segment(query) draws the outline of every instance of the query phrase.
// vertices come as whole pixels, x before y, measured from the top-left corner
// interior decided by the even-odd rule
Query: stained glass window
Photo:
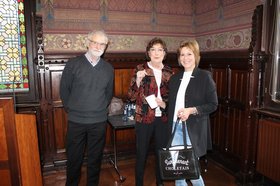
[[[24,0],[0,0],[0,84],[0,92],[27,91],[29,90],[28,79],[27,52],[26,47],[26,34],[24,14]]]

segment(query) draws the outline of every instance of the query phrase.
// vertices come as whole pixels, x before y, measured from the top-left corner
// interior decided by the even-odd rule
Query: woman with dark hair
[[[145,166],[150,142],[153,136],[155,147],[155,154],[160,149],[166,146],[168,133],[167,114],[166,109],[168,97],[168,85],[170,77],[173,73],[171,68],[163,64],[163,60],[165,59],[167,52],[167,48],[165,42],[159,38],[153,38],[148,44],[146,48],[146,55],[148,59],[148,62],[139,65],[135,68],[128,92],[128,100],[136,103],[136,110],[135,117],[136,123],[135,127],[136,137],[136,159],[135,182],[135,186],[143,186],[143,179]],[[156,155],[156,181],[157,185],[163,185],[160,175],[157,157]],[[151,102],[148,103],[148,98],[151,98]]]
[[[182,42],[178,50],[178,57],[179,65],[183,66],[184,70],[176,74],[170,79],[169,88],[169,95],[168,118],[169,125],[173,130],[178,117],[181,120],[176,128],[175,135],[172,142],[172,146],[183,145],[182,121],[186,123],[186,129],[187,133],[186,138],[187,144],[193,147],[195,154],[198,158],[206,154],[207,150],[211,148],[211,139],[209,123],[209,114],[216,110],[218,103],[216,88],[215,83],[212,78],[211,73],[205,70],[198,68],[198,66],[200,59],[199,44],[194,40]],[[200,175],[199,179],[191,180],[193,186],[205,186],[204,181]],[[175,182],[176,186],[186,186],[187,182],[184,180],[176,180]]]

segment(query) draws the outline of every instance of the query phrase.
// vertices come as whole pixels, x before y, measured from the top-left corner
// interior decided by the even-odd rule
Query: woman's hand
[[[182,108],[178,110],[177,117],[179,117],[181,121],[186,121],[189,117],[191,114],[195,114],[193,115],[197,114],[197,111],[195,107],[190,107],[186,108]]]
[[[140,83],[142,80],[147,74],[145,70],[141,70],[143,71],[138,71],[136,74],[136,83],[139,88],[140,84]]]
[[[156,98],[156,101],[158,105],[159,106],[164,109],[166,108],[166,104],[163,100],[162,102],[162,99],[158,98]]]

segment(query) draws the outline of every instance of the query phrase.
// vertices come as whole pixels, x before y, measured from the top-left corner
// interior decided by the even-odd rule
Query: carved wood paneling
[[[226,141],[227,139],[227,148],[226,146],[227,152],[231,152],[233,154],[238,157],[241,157],[243,154],[242,150],[243,150],[242,146],[244,145],[245,134],[244,132],[246,128],[246,124],[245,122],[247,118],[246,119],[245,114],[242,110],[236,109],[230,109],[230,111],[228,121],[227,123],[228,127],[228,135]]]
[[[237,156],[242,156],[242,145],[244,142],[244,132],[242,132],[246,130],[246,122],[245,103],[247,102],[246,97],[248,91],[247,81],[248,83],[248,73],[247,71],[235,70],[231,70],[229,93],[229,99],[228,99],[230,106],[231,109],[229,114],[228,123],[228,130],[230,131],[227,140],[227,150],[231,152]]]
[[[214,80],[216,83],[219,102],[218,110],[211,115],[211,128],[214,150],[213,156],[223,165],[235,172],[242,170],[247,170],[249,166],[248,162],[253,162],[254,160],[249,158],[247,147],[250,146],[248,139],[248,135],[251,126],[248,124],[249,104],[249,92],[252,91],[250,75],[252,72],[252,65],[249,59],[249,51],[245,50],[240,51],[208,52],[201,53],[201,58],[200,67],[212,72]],[[67,117],[64,112],[62,106],[59,96],[59,84],[61,75],[64,67],[67,60],[80,54],[48,54],[45,58],[45,64],[46,66],[45,73],[41,75],[40,82],[45,83],[42,87],[43,94],[42,99],[43,122],[42,134],[44,134],[44,143],[46,144],[43,151],[44,156],[43,161],[46,162],[45,167],[53,167],[58,164],[65,161],[65,137],[67,125]],[[115,78],[114,95],[125,100],[131,77],[135,66],[146,61],[145,54],[137,53],[107,53],[103,56],[108,62],[112,64],[115,70]],[[135,148],[135,135],[132,129],[127,131],[119,131],[117,135],[117,142],[120,146],[120,153],[127,151],[127,150],[132,152]],[[177,57],[175,53],[169,53],[165,62],[175,70],[173,71],[178,71]],[[112,153],[112,142],[111,129],[108,128],[106,139],[105,156]]]
[[[220,150],[225,149],[226,145],[225,144],[225,137],[224,135],[226,131],[226,115],[224,112],[228,109],[221,104],[220,104],[211,122],[212,136],[212,142],[214,146],[215,147]],[[219,104],[223,102],[227,96],[227,70],[224,68],[216,68],[212,69],[212,75],[214,80],[216,84],[217,92],[219,100]]]
[[[201,57],[200,67],[208,70],[212,72],[215,83],[216,81],[219,104],[217,111],[211,115],[211,129],[214,148],[213,153],[217,161],[235,173],[239,171],[241,182],[247,181],[248,177],[253,177],[256,165],[257,137],[258,128],[255,122],[251,120],[252,114],[252,109],[263,106],[263,100],[265,100],[265,105],[275,109],[278,105],[272,104],[264,94],[264,89],[269,80],[265,81],[265,73],[264,72],[266,56],[260,50],[261,46],[262,28],[262,6],[258,6],[253,16],[252,27],[252,39],[249,50],[231,51],[224,51],[202,52]],[[38,77],[38,83],[35,84],[34,90],[27,100],[17,99],[22,102],[19,105],[20,110],[31,110],[37,114],[37,123],[39,138],[40,152],[43,168],[51,168],[65,161],[65,136],[67,128],[67,116],[64,111],[59,96],[59,89],[60,77],[65,64],[69,58],[80,55],[76,53],[66,54],[49,54],[45,55],[43,50],[33,69],[38,69],[37,74],[34,75],[34,83]],[[115,82],[114,95],[125,99],[133,69],[138,64],[146,61],[145,53],[105,53],[104,58],[115,67]],[[121,144],[120,152],[127,150],[135,150],[134,140],[135,137],[134,130],[128,131],[119,131],[117,135],[118,144]],[[176,53],[169,53],[165,61],[177,71],[178,69]],[[112,141],[110,128],[107,132],[106,141],[105,155],[112,153]],[[37,37],[38,41],[42,41],[42,28],[41,21],[37,21],[34,25],[38,25],[37,32]],[[38,95],[40,95],[40,107],[38,103]],[[279,116],[276,112],[272,117]],[[5,167],[5,164],[1,164],[0,168]],[[34,59],[29,55],[30,59]]]
[[[67,117],[66,113],[63,108],[53,108],[53,111],[54,119],[53,123],[55,127],[55,136],[56,152],[58,153],[65,152],[65,140],[67,128]]]
[[[242,156],[242,142],[244,138],[244,129],[246,125],[246,119],[244,109],[246,101],[246,95],[248,80],[248,51],[236,51],[234,52],[224,52],[202,53],[201,67],[212,72],[214,80],[217,86],[217,91],[219,99],[219,106],[217,111],[211,117],[211,126],[214,148],[217,151],[233,157],[238,160],[233,164],[240,165],[240,156]],[[42,108],[44,118],[42,121],[44,127],[42,128],[46,145],[43,152],[45,157],[44,161],[47,161],[46,167],[54,166],[58,162],[65,161],[65,138],[67,127],[67,117],[63,109],[59,94],[60,79],[64,67],[68,59],[79,54],[63,55],[51,55],[45,58],[45,62],[46,68],[41,77],[41,82],[44,82],[44,94]],[[106,54],[105,59],[115,67],[115,77],[114,96],[122,98],[125,101],[130,82],[131,77],[134,69],[137,64],[145,62],[145,55],[137,53],[133,54]],[[135,149],[135,135],[132,129],[127,131],[119,131],[117,134],[118,144],[121,144],[120,150],[131,150]],[[108,128],[106,139],[106,143],[105,152],[108,154],[112,153],[112,146],[111,129]],[[176,54],[169,54],[166,63],[173,67],[174,71],[178,71]]]
[[[252,114],[252,110],[264,106],[274,111],[270,115],[271,118],[279,117],[279,113],[275,112],[280,105],[271,102],[270,97],[264,90],[269,83],[269,78],[270,69],[265,64],[267,59],[265,54],[260,51],[262,34],[262,6],[258,6],[254,12],[252,24],[252,36],[249,50],[231,51],[224,51],[202,52],[201,57],[200,67],[208,70],[212,72],[215,83],[216,81],[219,104],[217,111],[211,115],[211,129],[214,148],[213,153],[216,160],[234,172],[239,172],[241,182],[247,181],[253,177],[256,165],[257,150],[261,145],[257,147],[258,129],[255,120],[251,120]],[[44,168],[51,168],[65,161],[65,136],[67,128],[67,116],[64,111],[59,96],[59,89],[60,77],[65,64],[69,58],[80,55],[76,53],[66,54],[44,54],[42,42],[43,37],[41,19],[31,22],[28,18],[29,30],[27,38],[31,38],[31,35],[37,35],[38,54],[38,59],[33,61],[35,54],[35,40],[28,43],[29,52],[28,59],[29,66],[31,69],[30,74],[32,91],[26,94],[17,94],[17,109],[21,112],[32,112],[36,113],[41,160]],[[133,69],[138,64],[146,61],[145,53],[105,53],[104,58],[115,67],[115,82],[114,95],[125,99]],[[135,150],[134,139],[135,137],[134,130],[128,131],[119,131],[117,135],[118,144],[121,144],[120,153],[123,150]],[[112,141],[110,128],[107,132],[106,141],[105,155],[112,153]],[[166,62],[176,70],[178,70],[176,54],[172,53],[167,56]],[[9,165],[0,159],[0,169],[1,175],[8,178],[9,173],[2,169]],[[266,110],[258,111],[261,116],[266,114]],[[271,21],[266,20],[268,26],[271,31]],[[258,161],[258,168],[261,169],[262,162]],[[33,34],[34,30],[31,29],[36,26],[37,33]],[[5,155],[0,152],[0,158]],[[3,139],[3,134],[0,134],[0,138]]]
[[[227,97],[227,72],[226,70],[228,69],[218,68],[214,68],[212,71],[212,75],[215,82],[216,82],[217,94],[218,94],[220,98],[224,98]]]
[[[252,66],[249,59],[249,51],[244,50],[244,51],[218,52],[208,53],[210,52],[203,53],[200,65],[202,68],[210,70],[212,72],[215,83],[216,82],[219,105],[217,111],[211,115],[211,127],[213,147],[213,151],[208,155],[235,173],[243,172],[241,178],[238,178],[240,182],[246,182],[247,176],[253,173],[248,171],[252,166],[254,159],[250,156],[252,143],[249,139],[254,135],[251,134],[253,126],[249,118],[250,111],[249,104],[251,99],[253,99],[251,92],[255,90],[257,83],[253,81],[255,80],[250,78],[252,75]]]

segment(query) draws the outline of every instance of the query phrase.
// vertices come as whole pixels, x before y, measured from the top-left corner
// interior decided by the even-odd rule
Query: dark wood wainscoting
[[[280,113],[273,110],[263,108],[261,109],[256,109],[255,114],[257,126],[256,130],[258,131],[257,144],[256,170],[259,173],[279,184],[280,182],[280,168],[279,170],[280,162],[279,158],[280,148]]]
[[[211,115],[211,127],[214,150],[208,154],[232,171],[238,173],[243,167],[247,168],[253,160],[248,154],[251,153],[246,149],[250,145],[250,132],[251,124],[248,120],[249,113],[250,91],[255,90],[251,88],[252,82],[251,76],[252,70],[252,66],[249,59],[249,52],[246,50],[238,51],[212,52],[202,53],[200,67],[211,71],[214,79],[216,83],[219,100],[219,106],[217,111]],[[61,75],[64,67],[68,59],[79,54],[66,55],[50,54],[45,56],[45,68],[44,72],[39,73],[41,92],[41,110],[39,127],[41,156],[44,170],[52,169],[60,165],[65,165],[66,156],[65,155],[65,137],[67,126],[67,116],[63,109],[59,94],[59,88]],[[146,61],[144,54],[136,53],[122,54],[124,53],[108,53],[103,57],[115,67],[115,81],[114,96],[125,99],[134,67],[138,64]],[[135,149],[135,141],[134,130],[125,130],[117,132],[117,140],[119,152],[123,154],[133,153]],[[107,140],[104,157],[113,153],[111,130],[108,126],[107,136]],[[173,53],[168,55],[166,62],[169,65],[177,72],[180,68],[177,63],[176,54]]]
[[[248,51],[230,51],[232,52],[227,52],[205,53],[202,57],[201,67],[211,70],[216,83],[219,102],[219,106],[216,112],[211,115],[211,127],[213,148],[214,149],[207,154],[211,157],[222,164],[236,174],[247,170],[253,160],[249,156],[250,153],[247,147],[252,146],[250,139],[252,136],[251,129],[253,124],[248,119],[250,113],[249,102],[253,99],[249,97],[251,91],[253,91],[257,85],[251,77],[252,66],[250,63]]]
[[[270,115],[268,122],[261,112],[256,119],[255,109],[267,107],[267,103],[264,104],[264,94],[269,78],[265,82],[265,73],[267,57],[261,50],[262,26],[262,6],[258,6],[254,13],[252,21],[252,31],[251,42],[248,50],[202,52],[201,57],[200,67],[211,71],[216,82],[219,104],[217,111],[211,114],[211,130],[212,134],[213,150],[208,153],[208,156],[222,165],[236,175],[237,180],[242,183],[250,182],[254,180],[257,171],[262,174],[279,181],[279,174],[275,176],[271,171],[266,169],[265,165],[270,165],[270,161],[263,162],[261,158],[262,153],[266,151],[265,144],[267,143],[258,133],[267,133],[267,140],[274,141],[279,138],[269,134],[279,129],[279,112],[276,123],[274,115]],[[66,159],[65,152],[65,138],[67,127],[67,116],[63,109],[59,94],[60,81],[63,69],[69,58],[80,55],[76,53],[68,54],[43,53],[43,44],[42,21],[39,17],[36,21],[37,41],[37,57],[30,66],[34,69],[34,74],[30,76],[34,81],[34,87],[30,96],[24,100],[18,95],[17,109],[18,113],[35,113],[36,115],[39,144],[40,157],[43,171],[51,170],[65,166]],[[103,57],[115,67],[115,79],[114,96],[125,100],[133,69],[138,64],[145,62],[146,58],[144,53],[106,53]],[[118,152],[122,158],[134,154],[135,148],[135,138],[133,129],[117,131],[117,136]],[[111,130],[109,126],[106,137],[106,144],[104,156],[106,160],[108,156],[113,154]],[[177,57],[175,53],[169,53],[165,62],[169,65],[176,71],[180,69],[177,62]],[[269,126],[276,127],[269,131]],[[278,104],[273,103],[277,109]],[[271,118],[274,123],[271,124]],[[263,142],[258,144],[258,141]]]
[[[59,95],[59,91],[61,76],[65,65],[68,59],[81,54],[62,55],[60,54],[51,54],[49,55],[45,55],[44,67],[40,67],[42,70],[38,73],[42,97],[40,103],[41,106],[40,121],[38,125],[40,137],[40,145],[42,161],[44,170],[52,169],[60,165],[65,165],[66,160],[65,151],[65,138],[67,127],[67,115],[64,111],[62,103]],[[133,70],[136,65],[146,61],[145,54],[139,53],[129,53],[125,54],[115,53],[105,54],[104,58],[114,66],[115,72],[115,77],[114,96],[122,99],[125,101]],[[133,130],[122,130],[117,132],[117,142],[119,145],[120,153],[130,152],[130,153],[135,151],[135,136]],[[113,153],[112,144],[112,130],[108,127],[106,139],[105,156]],[[170,66],[176,68],[177,64],[175,55],[173,53],[167,60]]]
[[[258,148],[257,167],[257,171],[258,171],[263,174],[279,183],[280,181],[280,173],[279,169],[280,163],[279,157],[280,151],[280,135],[279,137],[280,129],[279,120],[277,121],[273,119],[260,119],[259,122],[259,127],[258,134],[259,132],[258,141]]]

